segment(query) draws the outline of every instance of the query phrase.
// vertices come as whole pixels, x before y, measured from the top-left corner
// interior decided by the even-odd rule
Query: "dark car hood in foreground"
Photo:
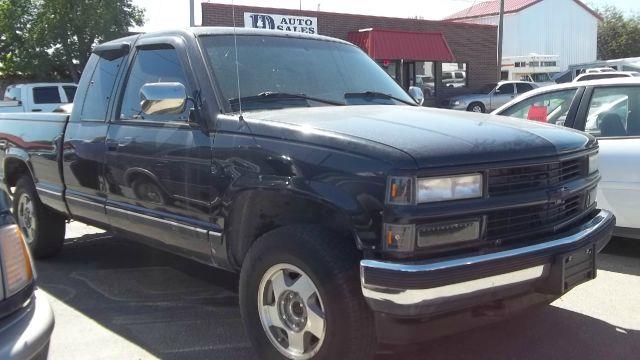
[[[420,168],[449,166],[453,165],[474,164],[544,157],[577,151],[592,146],[595,139],[587,134],[551,125],[497,116],[409,106],[381,106],[318,107],[254,112],[244,116],[248,119],[254,119],[260,121],[270,121],[330,132],[390,146],[406,153],[413,157]]]

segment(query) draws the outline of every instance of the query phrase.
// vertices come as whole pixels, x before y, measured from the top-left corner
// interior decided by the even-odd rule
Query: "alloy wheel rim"
[[[17,216],[18,224],[27,243],[30,244],[32,243],[35,236],[37,225],[34,206],[32,198],[28,194],[24,193],[20,196],[18,203],[18,212]]]
[[[324,340],[326,332],[326,325],[324,307],[317,288],[309,276],[296,266],[288,264],[276,264],[265,272],[261,280],[258,291],[258,312],[264,330],[270,341],[280,353],[290,359],[299,360],[309,359],[318,353]]]
[[[480,106],[477,105],[473,107],[472,110],[474,112],[478,112],[476,113],[482,112],[482,110]]]

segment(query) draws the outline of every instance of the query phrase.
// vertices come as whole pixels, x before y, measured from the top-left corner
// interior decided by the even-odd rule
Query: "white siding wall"
[[[598,20],[591,14],[572,0],[545,0],[517,13],[505,15],[503,56],[519,56],[534,53],[549,55],[559,55],[559,68],[564,71],[570,64],[584,63],[596,60],[597,52],[597,32]],[[482,24],[498,25],[498,15],[464,21]]]

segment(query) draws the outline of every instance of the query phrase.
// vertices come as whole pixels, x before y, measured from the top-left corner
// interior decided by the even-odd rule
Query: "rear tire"
[[[240,278],[240,307],[246,331],[257,353],[264,359],[364,359],[372,357],[376,349],[376,339],[372,313],[365,302],[360,288],[359,275],[359,254],[352,241],[319,227],[311,226],[292,226],[276,229],[262,236],[253,244],[243,263]],[[278,296],[277,289],[283,289]]]
[[[14,215],[19,226],[34,258],[39,259],[43,259],[57,255],[61,250],[65,239],[66,221],[64,216],[55,212],[44,205],[39,198],[33,182],[30,177],[23,176],[17,182],[13,198],[13,209]]]
[[[486,111],[485,105],[479,102],[475,102],[473,103],[472,103],[468,106],[467,111],[472,112],[481,113],[485,113]]]

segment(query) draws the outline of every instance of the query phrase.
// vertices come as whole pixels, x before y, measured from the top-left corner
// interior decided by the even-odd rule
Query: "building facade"
[[[496,83],[499,75],[496,56],[497,49],[496,44],[497,30],[495,26],[439,21],[433,21],[324,12],[244,6],[235,6],[235,26],[260,28],[311,33],[333,37],[353,42],[359,46],[383,67],[403,87],[420,86],[427,95],[427,105],[436,105],[442,100],[452,96],[476,91],[491,83]],[[202,26],[234,26],[234,9],[230,4],[202,3]]]
[[[597,56],[597,33],[598,25],[602,18],[595,12],[582,2],[578,0],[505,0],[503,57],[527,56],[533,53],[559,56],[557,66],[563,71],[573,64],[584,63],[595,61]],[[497,25],[499,21],[499,1],[493,0],[480,3],[449,16],[444,20],[459,22],[490,25]]]

